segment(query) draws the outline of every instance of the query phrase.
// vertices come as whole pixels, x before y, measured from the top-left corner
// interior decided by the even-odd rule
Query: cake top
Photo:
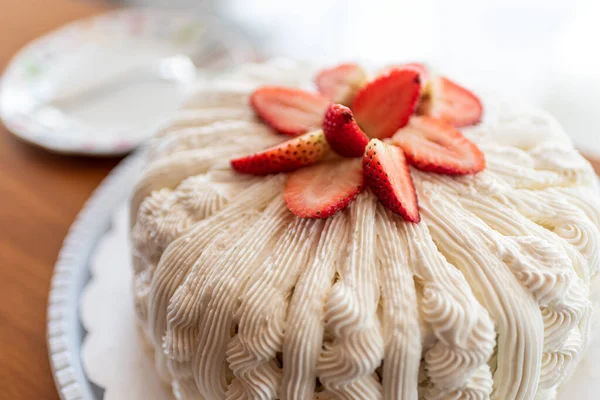
[[[150,146],[147,167],[132,197],[134,289],[138,317],[181,398],[393,398],[552,399],[559,384],[571,373],[587,343],[591,309],[589,289],[600,262],[600,205],[595,174],[554,119],[542,111],[481,94],[484,116],[473,92],[458,90],[470,99],[466,114],[434,115],[436,92],[432,86],[433,107],[419,107],[424,73],[404,66],[384,72],[375,82],[399,76],[409,92],[420,85],[415,116],[413,107],[405,126],[394,132],[396,125],[372,125],[370,108],[356,110],[360,88],[349,107],[323,100],[311,86],[314,71],[288,64],[247,65],[221,80],[205,84]],[[307,123],[299,131],[293,119],[271,118],[260,98],[252,104],[255,93],[278,96],[301,87],[298,98],[318,99],[319,110],[328,110],[322,137],[310,106],[298,118]],[[285,141],[301,139],[312,148],[314,164],[276,175],[266,149],[286,149]],[[461,150],[444,157],[431,158],[430,141]],[[319,87],[332,98],[346,103],[349,90],[329,90],[321,75]],[[332,203],[320,201],[331,191],[350,195]],[[265,174],[260,176],[233,170],[237,163]],[[283,100],[276,112],[298,117]],[[259,163],[248,162],[248,155],[263,154]],[[386,181],[379,186],[368,183],[368,179]],[[362,133],[381,136],[365,140]],[[288,138],[281,130],[300,136]]]
[[[411,222],[420,222],[418,202],[408,165],[423,171],[451,175],[465,175],[478,173],[485,168],[485,157],[479,148],[456,128],[475,124],[481,121],[483,107],[477,96],[444,76],[433,75],[423,63],[413,63],[389,66],[370,79],[366,71],[358,64],[347,63],[319,71],[314,79],[319,93],[289,87],[268,85],[257,88],[250,97],[250,104],[259,117],[278,132],[294,138],[257,153],[231,160],[232,168],[241,173],[260,175],[292,172],[287,180],[284,196],[288,209],[298,217],[327,218],[346,208],[367,185],[384,206]],[[362,158],[362,163],[348,161],[352,158]]]

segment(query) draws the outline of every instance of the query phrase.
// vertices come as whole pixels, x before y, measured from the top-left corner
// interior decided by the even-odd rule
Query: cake
[[[135,307],[142,334],[154,351],[157,371],[172,387],[176,399],[554,399],[561,384],[572,374],[589,342],[593,307],[593,284],[600,262],[600,198],[595,174],[551,115],[513,100],[469,91],[440,76],[431,74],[422,64],[395,65],[369,77],[361,68],[351,63],[321,71],[313,85],[314,70],[298,64],[280,61],[242,66],[219,79],[200,84],[186,105],[158,134],[147,150],[147,166],[135,187],[131,207]],[[288,155],[296,148],[309,151],[304,158]],[[393,102],[387,101],[393,91],[401,90]]]

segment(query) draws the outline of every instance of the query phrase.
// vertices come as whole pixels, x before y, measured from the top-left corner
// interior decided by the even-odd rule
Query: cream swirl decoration
[[[135,306],[142,330],[155,350],[157,366],[179,400],[216,399],[378,399],[427,400],[474,399],[521,400],[553,397],[558,386],[569,376],[586,347],[591,313],[590,284],[600,266],[600,202],[594,172],[573,147],[556,122],[546,114],[511,104],[488,104],[485,122],[463,132],[485,152],[488,168],[475,176],[452,177],[412,171],[423,219],[420,224],[409,223],[385,209],[367,189],[347,209],[325,220],[298,219],[286,209],[282,196],[285,175],[260,178],[234,173],[227,160],[284,140],[255,118],[247,103],[251,90],[261,83],[304,85],[305,69],[288,64],[247,65],[220,81],[204,84],[150,145],[147,168],[136,186],[132,202],[132,228]]]

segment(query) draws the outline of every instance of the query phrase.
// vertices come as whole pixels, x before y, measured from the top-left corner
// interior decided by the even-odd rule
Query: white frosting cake
[[[136,187],[132,203],[135,302],[140,326],[155,350],[157,367],[179,399],[554,399],[559,385],[569,376],[586,347],[591,317],[590,284],[600,264],[600,201],[594,170],[577,152],[556,121],[543,112],[509,102],[494,103],[483,95],[486,112],[483,123],[462,131],[486,153],[487,169],[475,176],[453,177],[412,170],[422,218],[419,224],[408,223],[383,207],[367,189],[345,210],[325,220],[297,219],[286,207],[282,196],[285,174],[257,177],[235,173],[228,161],[284,140],[255,117],[247,101],[252,89],[265,82],[286,85],[309,85],[312,71],[280,63],[246,66],[223,79],[204,85],[149,148],[147,168]]]

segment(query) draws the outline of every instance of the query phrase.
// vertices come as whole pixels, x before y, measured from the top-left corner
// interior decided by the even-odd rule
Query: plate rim
[[[46,340],[50,364],[56,388],[62,400],[86,399],[96,399],[92,383],[85,373],[81,358],[81,348],[85,333],[79,314],[80,308],[79,299],[90,278],[89,260],[99,240],[110,228],[114,211],[130,195],[132,186],[140,172],[144,161],[144,151],[139,151],[124,159],[115,167],[92,193],[75,219],[64,240],[55,265],[50,287],[47,306]]]

